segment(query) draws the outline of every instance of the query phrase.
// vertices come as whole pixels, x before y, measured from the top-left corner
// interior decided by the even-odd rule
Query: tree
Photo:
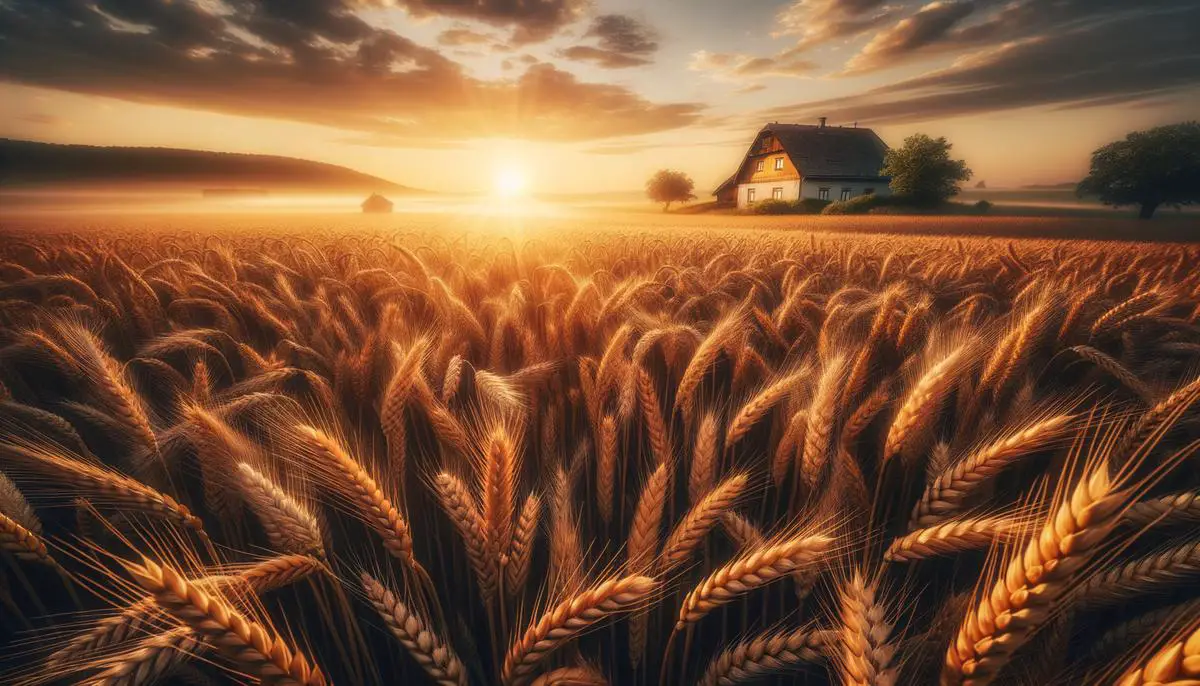
[[[1193,121],[1131,133],[1123,140],[1105,145],[1093,153],[1089,175],[1078,185],[1077,194],[1098,196],[1101,201],[1114,207],[1138,205],[1140,218],[1149,219],[1161,205],[1176,207],[1200,202],[1200,123]]]
[[[934,139],[924,133],[907,137],[902,148],[890,149],[886,154],[882,175],[891,177],[890,187],[894,195],[905,197],[918,206],[936,207],[961,191],[960,183],[970,180],[972,173],[963,160],[953,160],[950,156],[952,145],[944,137]]]
[[[664,203],[663,212],[667,211],[673,202],[685,202],[695,199],[693,180],[684,173],[672,170],[664,169],[658,171],[646,184],[646,194],[652,201]]]

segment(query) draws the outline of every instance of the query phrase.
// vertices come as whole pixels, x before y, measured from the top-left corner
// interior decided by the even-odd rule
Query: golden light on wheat
[[[1186,246],[720,232],[539,235],[528,240],[312,232],[302,237],[263,230],[216,237],[151,232],[108,238],[49,235],[5,239],[0,251],[0,576],[0,667],[5,683],[532,684],[904,684],[1191,683],[1200,678],[1197,440],[1200,392],[1200,252]]]

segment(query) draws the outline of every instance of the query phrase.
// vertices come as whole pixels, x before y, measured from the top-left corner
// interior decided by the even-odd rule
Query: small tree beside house
[[[953,146],[944,137],[935,139],[925,134],[916,134],[906,139],[902,147],[888,150],[885,157],[882,175],[891,177],[890,185],[893,195],[902,197],[919,207],[936,207],[962,191],[960,184],[969,180],[973,174],[964,161],[952,159],[950,153]]]
[[[687,202],[696,198],[694,194],[694,183],[692,179],[682,172],[666,169],[658,171],[646,184],[646,192],[648,197],[655,202],[663,203],[663,211],[667,212],[673,202]]]
[[[1093,153],[1089,175],[1078,185],[1077,194],[1097,196],[1103,203],[1116,207],[1132,205],[1139,206],[1139,218],[1151,219],[1159,206],[1178,207],[1200,202],[1200,123],[1193,121],[1131,133],[1123,140],[1108,144]]]

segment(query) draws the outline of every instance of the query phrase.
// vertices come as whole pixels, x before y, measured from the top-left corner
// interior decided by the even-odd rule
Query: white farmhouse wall
[[[773,190],[777,188],[783,188],[783,199],[787,201],[793,201],[800,198],[801,186],[801,181],[797,179],[789,180],[771,181],[738,185],[737,205],[738,209],[748,209],[751,205],[748,199],[749,195],[749,189],[755,189],[755,204],[763,201],[772,199]]]
[[[840,201],[842,190],[847,188],[851,189],[851,198],[855,198],[864,194],[867,189],[873,189],[874,193],[883,196],[887,196],[891,194],[888,183],[884,181],[854,181],[832,180],[804,180],[802,191],[802,197],[816,199],[820,197],[820,188],[829,188],[829,201]]]

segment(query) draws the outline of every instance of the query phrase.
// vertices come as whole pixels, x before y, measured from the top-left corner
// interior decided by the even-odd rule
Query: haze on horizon
[[[543,194],[631,190],[661,166],[688,171],[702,197],[730,173],[756,131],[767,121],[808,123],[827,116],[831,124],[871,126],[892,146],[917,131],[949,137],[980,179],[994,187],[1074,181],[1084,175],[1091,150],[1134,129],[1195,118],[1200,110],[1200,3],[1190,0],[941,0],[925,3],[908,0],[544,0],[521,3],[506,0],[0,0],[0,136],[49,142],[172,147],[284,155],[339,164],[406,185],[440,191],[481,191],[501,181]]]

